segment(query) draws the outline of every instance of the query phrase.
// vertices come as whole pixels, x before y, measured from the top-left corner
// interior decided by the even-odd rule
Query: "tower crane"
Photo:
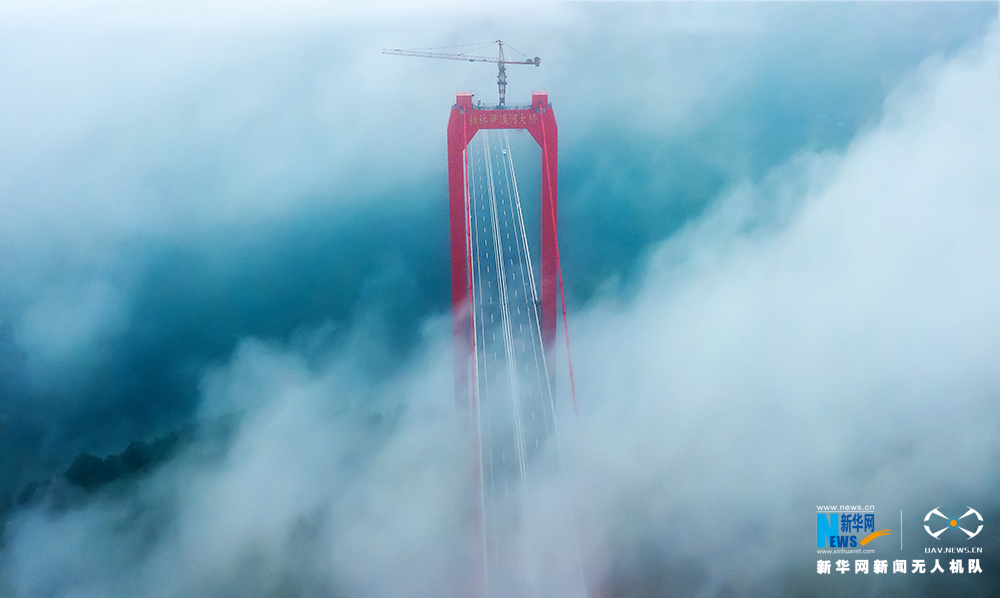
[[[495,43],[498,47],[498,57],[478,56],[463,54],[454,54],[414,50],[390,49],[383,49],[382,54],[458,60],[466,60],[470,62],[489,62],[498,64],[498,72],[497,81],[499,96],[499,108],[505,108],[505,93],[507,81],[505,65],[509,64],[530,65],[539,66],[540,62],[539,57],[522,61],[508,60],[504,57],[503,41],[498,39]]]

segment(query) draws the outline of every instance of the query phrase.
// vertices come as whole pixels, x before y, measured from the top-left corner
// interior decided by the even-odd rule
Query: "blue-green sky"
[[[444,128],[456,91],[494,101],[496,75],[489,65],[383,56],[381,48],[450,46],[501,38],[542,65],[509,67],[508,103],[527,103],[530,90],[548,90],[560,127],[560,241],[582,413],[569,432],[576,464],[567,475],[540,474],[550,492],[578,489],[583,557],[606,595],[751,595],[778,582],[792,594],[835,595],[893,587],[817,577],[809,537],[814,503],[874,501],[887,517],[955,500],[997,514],[997,359],[1000,355],[1000,209],[997,3],[590,3],[346,8],[305,3],[244,6],[220,2],[166,9],[97,2],[0,8],[0,514],[0,595],[80,595],[431,595],[456,585],[464,497],[450,432],[449,287]],[[59,477],[81,452],[102,456],[234,413],[245,414],[215,445],[207,433],[144,476],[82,496]],[[915,581],[909,596],[941,590]],[[22,502],[26,485],[53,480]]]

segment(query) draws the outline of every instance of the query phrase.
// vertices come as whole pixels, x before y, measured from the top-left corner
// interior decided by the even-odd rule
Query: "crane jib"
[[[439,52],[433,52],[414,50],[392,49],[383,49],[382,54],[392,55],[459,60],[466,60],[470,62],[485,62],[496,63],[498,67],[498,75],[497,80],[499,100],[498,108],[503,108],[505,104],[505,90],[507,81],[505,67],[508,64],[529,65],[540,66],[540,58],[536,56],[532,59],[521,61],[509,61],[504,58],[502,40],[495,40],[498,47],[498,58],[483,56],[470,56],[463,54],[451,54]]]

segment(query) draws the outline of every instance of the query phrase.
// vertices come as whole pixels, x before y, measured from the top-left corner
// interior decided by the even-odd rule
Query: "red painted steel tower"
[[[474,350],[471,317],[471,244],[466,149],[477,131],[484,129],[526,129],[541,147],[541,236],[540,251],[541,273],[540,289],[542,338],[546,353],[551,353],[556,331],[557,258],[556,250],[558,132],[554,114],[546,92],[533,92],[530,108],[482,108],[474,106],[471,93],[459,93],[451,112],[447,128],[448,150],[450,233],[456,402],[460,408],[467,408],[472,374],[471,357]]]

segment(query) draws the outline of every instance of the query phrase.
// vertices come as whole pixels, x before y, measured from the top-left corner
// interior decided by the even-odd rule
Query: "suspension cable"
[[[493,174],[491,154],[488,141],[488,136],[484,136],[484,144],[490,193],[489,198],[494,240],[495,262],[497,266],[498,290],[500,298],[502,339],[507,357],[506,364],[511,387],[510,393],[518,462],[522,483],[526,483],[526,457],[524,449],[524,434],[520,411],[520,397],[517,371],[514,364],[515,358],[512,339],[506,269],[502,241],[499,237],[500,227]]]
[[[565,338],[566,342],[568,367],[571,385],[571,391],[574,408],[574,414],[578,415],[575,388],[575,382],[571,356],[565,300],[557,231],[557,223],[554,203],[550,201],[550,214],[551,218],[556,261],[557,275],[559,286],[563,317]],[[546,174],[550,185],[553,184],[545,139],[545,119],[541,118],[541,122],[543,162],[546,166]]]
[[[497,204],[496,187],[488,135],[484,135],[484,145],[490,194],[489,195],[495,255],[495,262],[497,266],[498,291],[500,298],[501,331],[506,355],[505,364],[510,385],[510,404],[514,430],[515,446],[520,482],[518,492],[523,513],[528,513],[527,480],[527,457],[519,378],[516,366],[516,353],[514,348],[506,265],[507,258],[513,266],[513,259],[505,256],[502,245],[499,209]],[[525,555],[524,564],[528,567],[529,581],[533,596],[537,595],[537,573],[534,560],[533,548],[529,542],[524,545]],[[513,219],[513,208],[511,208],[511,219]]]
[[[532,325],[532,337],[533,351],[535,358],[536,370],[548,396],[552,427],[558,443],[558,429],[555,411],[554,394],[548,370],[538,311],[538,295],[535,283],[533,268],[524,222],[511,149],[507,130],[503,130],[503,141],[509,166],[508,193],[513,196],[516,210],[517,221],[521,235],[521,247],[523,247],[522,272],[522,288],[524,284],[524,268],[527,267],[527,276],[530,286],[531,302],[529,314],[529,321]],[[542,365],[539,369],[539,360]]]
[[[478,340],[476,330],[476,303],[477,291],[473,274],[474,266],[478,268],[478,260],[474,256],[473,248],[474,228],[475,224],[471,214],[475,207],[473,174],[470,175],[468,147],[463,149],[465,193],[464,191],[467,258],[467,270],[469,301],[469,313],[473,356],[472,387],[471,391],[472,413],[475,425],[474,454],[474,475],[477,479],[479,528],[482,541],[482,579],[484,592],[489,586],[489,573],[487,548],[484,475],[485,465],[482,461],[482,421],[477,400],[479,380]],[[467,136],[467,132],[463,132],[463,136]],[[492,462],[490,468],[492,476]]]
[[[547,433],[554,434],[561,462],[554,390],[549,374],[540,318],[539,290],[536,284],[507,130],[495,137],[503,154],[495,165],[489,130],[483,130],[481,153],[474,152],[475,144],[465,150],[465,205],[467,261],[471,343],[474,351],[472,409],[475,420],[475,447],[483,566],[482,579],[488,596],[491,565],[501,555],[503,535],[498,510],[499,489],[494,464],[494,449],[507,446],[512,432],[519,482],[516,492],[524,515],[528,515],[526,431],[533,433],[537,447],[540,429],[526,426],[525,416],[530,405],[533,422],[537,406],[541,408]],[[564,289],[556,229],[555,205],[551,203],[549,213],[540,212],[540,219],[551,219],[574,411],[577,414],[574,371],[571,358]],[[524,343],[526,332],[531,338],[539,392],[548,394],[548,405],[536,402],[534,386],[526,386],[523,397],[519,381],[522,374],[526,383],[532,376]],[[523,554],[531,595],[538,596],[538,575],[531,542],[525,541]],[[521,314],[519,290],[523,292],[529,331],[520,330],[517,341],[523,343],[520,358],[514,346],[513,307]],[[496,325],[491,325],[493,344],[488,344],[486,311],[493,319],[498,312],[502,346],[496,344]],[[501,383],[494,389],[505,390],[501,378],[505,369],[510,391],[490,394],[490,375]],[[505,363],[491,365],[487,360],[487,348],[493,349],[495,363],[500,349],[505,355]],[[546,176],[552,181],[545,144],[544,119],[541,132]],[[504,394],[508,394],[511,421],[507,424],[503,404]],[[498,195],[502,201],[504,191],[510,204],[501,217]],[[514,473],[505,466],[500,467],[501,480],[510,479],[505,472]],[[579,567],[583,578],[579,546],[574,546]],[[477,179],[476,168],[483,170],[485,177]],[[525,371],[519,375],[517,370],[523,360]],[[520,289],[515,281],[519,272],[521,276]],[[495,290],[490,283],[494,278],[498,284]],[[488,288],[481,287],[485,276]],[[490,262],[497,268],[491,273]],[[494,180],[501,175],[506,181]]]

